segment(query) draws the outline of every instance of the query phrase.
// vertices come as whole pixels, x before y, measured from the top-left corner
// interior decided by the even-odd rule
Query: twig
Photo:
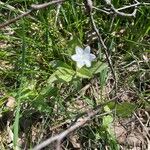
[[[115,83],[115,89],[117,93],[117,80],[115,75],[115,71],[114,71],[112,63],[109,55],[108,52],[107,46],[105,44],[102,38],[100,33],[99,32],[99,31],[96,26],[93,16],[92,11],[93,6],[92,6],[90,1],[92,0],[86,0],[86,6],[88,6],[89,14],[92,25],[93,28],[97,35],[99,42],[103,48],[104,50],[105,55],[109,66],[111,70]]]
[[[111,14],[111,13],[103,9],[98,8],[94,6],[93,5],[93,9],[106,13],[107,15]]]
[[[68,120],[65,121],[61,123],[50,128],[50,132],[51,131],[55,130],[63,126],[64,125],[68,124],[72,121],[68,119]]]
[[[108,53],[108,49],[103,40],[101,34],[100,34],[98,29],[97,28],[93,17],[92,10],[93,8],[97,10],[101,11],[107,14],[116,14],[122,16],[131,17],[135,17],[137,10],[137,6],[142,5],[150,5],[150,3],[141,3],[136,0],[135,0],[136,4],[135,4],[128,6],[123,7],[118,9],[117,10],[111,2],[111,0],[105,0],[105,2],[109,5],[111,9],[108,10],[110,11],[102,10],[104,9],[99,9],[95,7],[92,5],[92,1],[90,0],[85,0],[85,5],[87,9],[88,13],[89,11],[90,18],[92,25],[93,28],[97,35],[98,39],[102,46],[104,50],[105,55],[109,66],[111,70],[115,83],[115,89],[117,92],[117,81],[111,60],[111,59]],[[134,11],[132,12],[134,13],[129,14],[118,11],[121,10],[126,9],[131,7],[135,7]]]
[[[73,125],[71,126],[66,130],[59,134],[55,136],[51,137],[40,144],[34,147],[33,150],[39,150],[45,147],[55,141],[59,142],[57,144],[57,150],[61,149],[60,148],[60,144],[63,139],[69,134],[79,128],[86,124],[86,123],[92,119],[92,117],[93,117],[99,113],[100,111],[100,109],[95,109],[97,110],[94,110],[88,113],[88,116],[84,117],[83,119],[78,121]],[[99,115],[100,116],[104,116],[108,114],[112,113],[112,110],[111,112],[107,112]]]
[[[69,134],[79,128],[86,124],[88,121],[92,121],[90,120],[92,119],[100,112],[102,107],[115,100],[116,99],[112,99],[104,103],[99,105],[93,109],[91,110],[87,110],[89,111],[84,112],[76,117],[75,119],[71,124],[68,129],[67,129],[61,133],[52,137],[49,138],[40,144],[34,147],[33,150],[39,150],[45,147],[55,141],[57,141],[57,144],[59,143],[60,144],[63,139]],[[112,113],[112,110],[111,112],[107,112],[99,115],[100,116],[104,116],[108,114]],[[57,148],[61,146],[58,145],[57,146]]]
[[[98,8],[93,6],[93,8],[99,11],[106,13],[107,15],[116,14],[120,16],[129,17],[135,17],[137,11],[137,7],[140,6],[144,6],[148,5],[149,7],[150,3],[147,3],[139,2],[136,0],[134,1],[137,3],[126,6],[116,9],[113,4],[112,4],[110,0],[105,0],[105,1],[110,7],[110,9],[106,10],[104,9],[106,8],[102,9]],[[135,7],[134,11],[131,13],[127,13],[121,12],[119,11],[123,10],[130,8],[133,8],[131,7]]]
[[[64,0],[54,0],[56,1],[51,1],[46,3],[40,4],[32,4],[31,7],[32,8],[35,10],[43,9],[44,8],[49,6],[50,5],[58,3],[64,2]]]
[[[20,12],[22,14],[26,13],[25,12],[20,10],[18,10],[14,7],[10,5],[0,1],[0,5],[4,6],[11,11]],[[28,16],[28,18],[33,19],[31,20],[38,21],[36,19],[31,16]]]
[[[150,5],[150,3],[142,3],[138,2],[138,3],[127,6],[122,7],[117,9],[118,11],[126,9],[137,6],[142,5],[140,6]]]
[[[59,140],[57,141],[56,150],[61,150],[61,141]]]
[[[116,9],[113,4],[110,4],[111,8],[114,12],[115,13],[118,15],[128,17],[135,17],[137,10],[137,6],[135,6],[135,8],[133,12],[129,14],[121,12]]]
[[[140,3],[136,0],[135,0],[136,4],[137,5],[132,6],[134,5],[131,6],[136,8],[134,10],[132,13],[128,14],[128,13],[121,12],[118,10],[121,10],[129,8],[129,5],[127,8],[127,6],[123,8],[118,9],[117,10],[111,2],[111,0],[105,0],[106,4],[108,4],[113,12],[113,13],[117,13],[115,14],[126,17],[135,17],[137,10],[137,6],[141,4],[142,3]]]
[[[0,28],[2,28],[6,26],[11,24],[12,23],[13,23],[22,18],[25,16],[29,15],[29,14],[35,10],[43,9],[44,8],[49,6],[50,5],[63,2],[65,0],[56,0],[54,1],[53,1],[41,4],[33,4],[31,5],[31,9],[30,9],[26,12],[12,19],[11,19],[4,23],[0,24]]]
[[[150,138],[149,132],[147,128],[142,122],[136,114],[135,112],[134,115],[137,119],[145,131],[148,137]]]
[[[0,24],[0,29],[10,24],[15,22],[21,18],[23,18],[25,16],[29,15],[32,11],[33,10],[28,10],[28,11],[20,15],[15,18],[9,20],[4,23]]]

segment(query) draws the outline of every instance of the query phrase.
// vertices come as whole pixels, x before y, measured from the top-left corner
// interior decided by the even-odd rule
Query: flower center
[[[88,60],[89,60],[89,55],[85,54],[80,56],[82,57],[81,58],[83,61]]]

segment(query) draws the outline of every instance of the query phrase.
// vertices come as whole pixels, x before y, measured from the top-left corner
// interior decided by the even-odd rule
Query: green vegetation
[[[84,5],[78,5],[83,3],[81,0],[68,0],[59,6],[55,4],[42,9],[33,11],[30,15],[24,17],[0,30],[0,125],[0,149],[16,149],[20,146],[20,149],[31,149],[36,145],[48,138],[67,129],[77,117],[86,111],[94,109],[99,105],[102,105],[100,112],[84,126],[71,134],[70,137],[63,140],[62,145],[62,149],[73,149],[77,148],[82,149],[102,149],[119,150],[121,145],[115,135],[114,127],[113,123],[118,119],[126,120],[126,118],[132,118],[136,112],[143,110],[148,113],[150,102],[150,65],[149,61],[150,53],[150,5],[139,6],[135,17],[126,17],[114,15],[108,15],[93,8],[93,17],[99,31],[107,47],[117,78],[117,94],[115,90],[113,77],[102,47],[93,31],[90,19]],[[20,10],[25,12],[30,8],[31,4],[39,4],[45,2],[42,0],[6,0],[4,5],[0,4],[0,24],[10,19],[20,15]],[[91,48],[91,52],[97,57],[90,68],[84,67],[78,69],[75,62],[70,58],[75,52],[76,45],[84,48],[89,45]],[[113,0],[112,2],[117,9],[131,3],[129,0],[122,1],[120,0]],[[104,8],[106,4],[97,0],[93,0],[93,6],[100,8]],[[131,13],[134,8],[129,8],[125,11]],[[55,149],[52,143],[48,148]],[[14,7],[14,10],[9,8],[8,4]],[[106,113],[108,115],[100,115]]]

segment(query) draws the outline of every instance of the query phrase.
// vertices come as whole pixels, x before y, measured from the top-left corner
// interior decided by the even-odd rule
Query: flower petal
[[[76,61],[80,61],[81,59],[82,58],[78,55],[76,54],[71,56],[72,60]]]
[[[84,51],[83,50],[83,49],[78,46],[77,45],[75,49],[76,51],[77,56],[78,55],[82,55]]]
[[[87,46],[84,50],[84,51],[86,54],[90,54],[91,49],[90,46]]]
[[[96,57],[94,54],[90,54],[90,61],[93,61]]]
[[[86,63],[84,64],[88,67],[91,67],[91,61],[87,59],[83,61]]]
[[[78,61],[77,63],[77,67],[80,68],[81,68],[86,64],[82,61]]]

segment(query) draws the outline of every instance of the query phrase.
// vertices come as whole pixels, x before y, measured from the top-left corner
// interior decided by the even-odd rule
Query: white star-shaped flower
[[[75,54],[71,56],[72,60],[76,61],[78,69],[79,68],[82,68],[85,64],[87,67],[91,67],[91,62],[97,57],[95,55],[90,53],[91,48],[89,47],[91,46],[87,46],[84,50],[81,48],[77,46],[76,45],[75,51],[76,49],[76,54]]]

